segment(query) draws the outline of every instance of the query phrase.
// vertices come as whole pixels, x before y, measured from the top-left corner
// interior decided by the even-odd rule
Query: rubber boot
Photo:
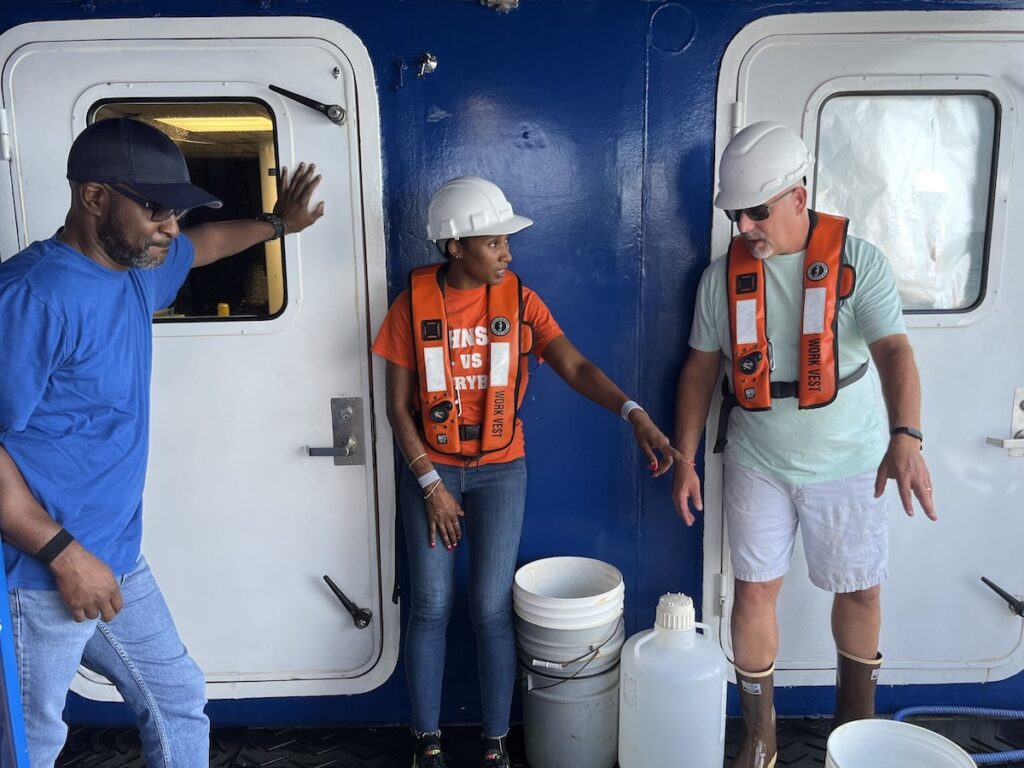
[[[836,709],[832,724],[833,730],[845,723],[856,720],[873,718],[875,713],[875,693],[880,667],[884,657],[879,653],[874,661],[857,657],[837,649]]]
[[[773,768],[776,764],[777,752],[775,712],[773,704],[773,681],[774,665],[767,670],[759,673],[752,673],[736,668],[736,672],[744,729],[744,735],[741,749],[731,768]]]

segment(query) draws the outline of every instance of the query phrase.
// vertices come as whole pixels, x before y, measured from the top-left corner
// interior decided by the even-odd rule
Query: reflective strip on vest
[[[410,298],[413,339],[419,368],[419,392],[423,437],[428,446],[439,453],[464,455],[459,430],[459,397],[453,377],[448,322],[444,305],[443,277],[449,265],[443,264],[418,268],[411,273]],[[480,427],[480,454],[500,450],[510,445],[514,436],[522,373],[520,364],[522,329],[522,288],[519,277],[507,270],[502,283],[487,288],[489,373],[485,399],[484,422]]]
[[[839,388],[838,312],[842,301],[852,293],[852,268],[843,262],[848,220],[842,217],[812,212],[813,225],[803,264],[804,293],[801,332],[798,351],[800,363],[796,391],[801,409],[822,407],[834,401]],[[767,335],[767,315],[763,261],[751,255],[741,236],[736,236],[732,241],[727,258],[727,288],[732,346],[732,384],[737,403],[746,410],[766,410],[771,408],[771,345]]]

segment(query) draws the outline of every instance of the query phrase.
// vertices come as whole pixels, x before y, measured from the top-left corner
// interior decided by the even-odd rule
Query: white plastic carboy
[[[621,656],[619,727],[619,768],[648,768],[652,766],[671,766],[675,768],[718,768],[723,765],[724,757],[727,662],[708,625],[696,622],[692,598],[680,593],[669,593],[660,597],[653,629],[635,634],[623,646]]]

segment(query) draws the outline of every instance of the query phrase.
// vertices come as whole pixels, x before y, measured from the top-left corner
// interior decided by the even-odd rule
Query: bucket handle
[[[639,651],[642,646],[655,637],[655,632],[651,632],[636,643],[633,648],[634,659],[639,659]],[[694,622],[694,628],[703,630],[703,637],[710,639],[713,631],[712,627],[708,624],[700,622]]]

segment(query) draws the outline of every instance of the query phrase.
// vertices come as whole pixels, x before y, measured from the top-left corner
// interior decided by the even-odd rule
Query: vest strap
[[[727,445],[727,434],[730,415],[733,408],[739,405],[737,398],[729,386],[728,376],[724,376],[722,382],[722,400],[720,406],[715,444],[713,450],[714,454],[722,453]],[[771,394],[773,398],[792,398],[798,396],[798,382],[771,382]],[[854,383],[865,376],[869,368],[869,362],[867,360],[852,373],[839,381],[836,389],[841,389]]]

